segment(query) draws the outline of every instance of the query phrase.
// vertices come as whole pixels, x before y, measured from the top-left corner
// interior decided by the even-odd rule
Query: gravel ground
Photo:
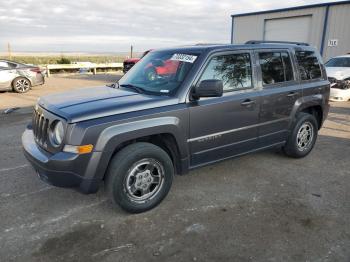
[[[4,92],[0,93],[0,110],[12,107],[24,107],[33,106],[36,102],[39,97],[45,95],[77,89],[87,87],[103,85],[110,83],[116,82],[121,76],[121,74],[115,73],[111,74],[96,74],[98,75],[86,74],[54,75],[49,78],[45,78],[45,85],[35,86],[31,88],[33,89],[24,94],[18,94],[14,92]]]
[[[284,157],[280,152],[275,150],[248,155],[196,170],[185,176],[176,176],[171,192],[159,207],[146,213],[135,215],[127,214],[108,201],[103,187],[97,194],[83,195],[73,190],[51,187],[38,179],[22,154],[20,138],[26,124],[31,119],[29,114],[15,112],[6,116],[0,114],[0,142],[2,150],[0,161],[0,249],[1,261],[188,261],[342,261],[350,262],[350,163],[350,103],[332,104],[331,111],[312,153],[306,158],[297,160]],[[91,76],[83,79],[79,76],[72,79],[53,77],[41,88],[56,91],[76,86],[93,85],[110,82],[114,76]],[[16,98],[23,95],[6,93],[0,95],[0,99],[8,97]],[[37,96],[36,89],[29,94]],[[62,83],[63,88],[52,83]]]

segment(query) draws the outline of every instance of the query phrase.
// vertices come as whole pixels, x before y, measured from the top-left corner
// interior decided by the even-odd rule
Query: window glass
[[[8,61],[8,66],[11,68],[16,68],[17,66],[17,64],[9,62]]]
[[[299,65],[299,69],[302,81],[303,80],[308,80],[321,78],[322,75],[320,65],[318,60],[317,57],[314,52],[310,51],[297,51],[296,53],[296,57]]]
[[[261,68],[263,84],[266,85],[285,82],[286,81],[290,81],[294,79],[293,71],[291,62],[288,52],[260,52],[259,55],[259,60]]]
[[[339,58],[333,58],[328,61],[325,65],[327,67],[350,67],[350,57],[341,57]]]
[[[130,71],[119,80],[119,87],[125,89],[137,89],[137,92],[153,95],[162,95],[171,96],[175,94],[175,93],[182,84],[185,78],[198,58],[199,54],[193,53],[179,53],[175,51],[151,51],[130,69]]]
[[[252,72],[251,65],[250,54],[246,53],[240,54],[222,55],[214,58],[210,61],[202,76],[201,77],[200,81],[205,80],[210,80],[214,79],[223,81],[224,91],[225,92],[253,87],[252,86]]]

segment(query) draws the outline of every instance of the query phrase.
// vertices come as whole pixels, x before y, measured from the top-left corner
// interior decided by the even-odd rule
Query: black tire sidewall
[[[173,164],[167,153],[161,148],[149,143],[136,143],[125,148],[116,155],[112,160],[107,176],[107,186],[110,198],[124,210],[133,213],[138,213],[146,211],[155,207],[165,198],[171,188],[174,172]],[[141,203],[132,201],[128,196],[125,190],[124,184],[128,171],[133,164],[138,161],[145,158],[152,158],[158,161],[164,167],[164,179],[162,187],[158,193],[152,198]]]
[[[307,155],[311,152],[316,142],[318,133],[318,126],[316,118],[313,115],[305,113],[299,113],[297,119],[296,119],[294,127],[291,134],[290,135],[284,148],[285,153],[290,156],[297,158],[305,157]],[[297,135],[300,128],[305,122],[310,122],[313,127],[313,138],[312,142],[310,146],[307,150],[301,151],[298,149],[297,142]]]

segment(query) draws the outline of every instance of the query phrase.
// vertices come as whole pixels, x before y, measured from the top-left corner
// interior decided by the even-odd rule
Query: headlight
[[[54,146],[58,146],[62,144],[64,136],[64,127],[61,121],[56,121],[54,125],[50,132],[50,138],[51,142]]]

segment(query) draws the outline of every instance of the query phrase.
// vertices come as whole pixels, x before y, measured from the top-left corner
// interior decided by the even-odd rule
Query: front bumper
[[[22,143],[25,157],[26,157],[42,180],[51,185],[61,187],[71,187],[78,188],[83,193],[95,193],[98,189],[99,181],[92,179],[88,179],[78,172],[77,171],[77,167],[81,166],[86,167],[86,156],[71,153],[61,152],[55,154],[51,154],[45,151],[38,146],[35,141],[33,132],[31,129],[27,128],[22,136]]]

